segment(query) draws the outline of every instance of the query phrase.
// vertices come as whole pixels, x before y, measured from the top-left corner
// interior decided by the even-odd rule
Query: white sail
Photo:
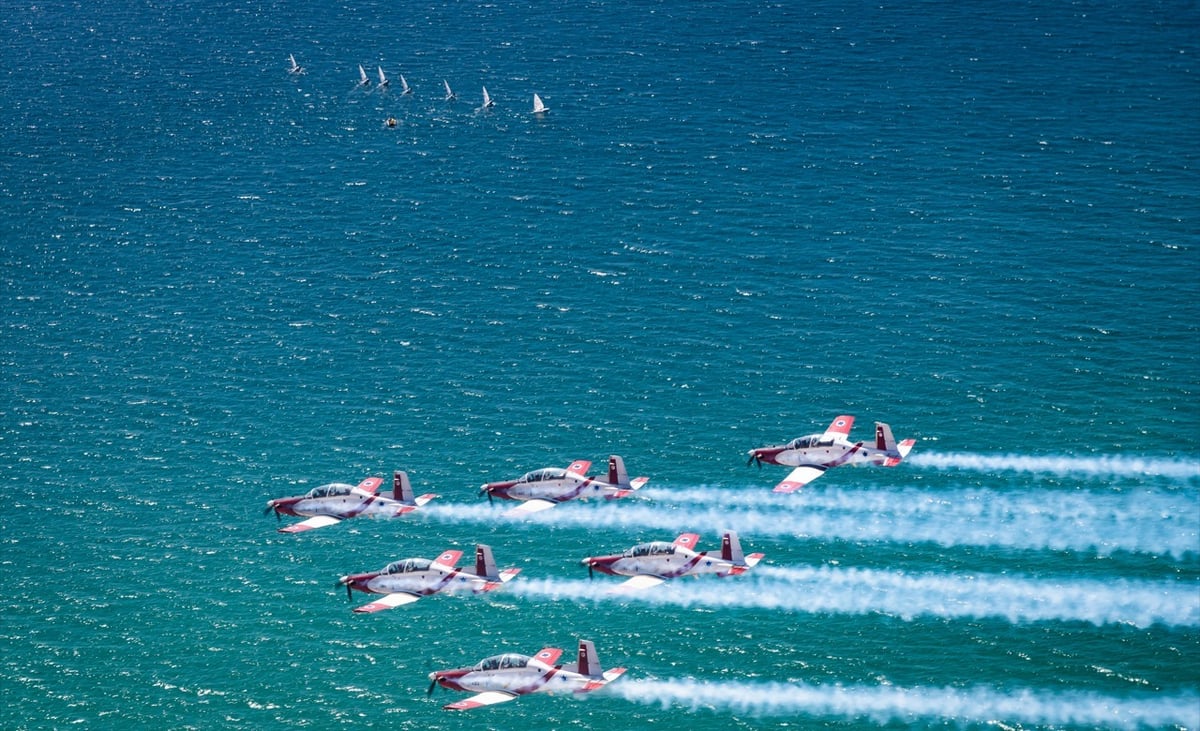
[[[494,106],[494,102],[491,98],[485,86],[482,88],[483,100],[483,108],[490,108]]]
[[[540,114],[548,112],[549,108],[544,103],[538,94],[534,93],[533,96],[533,105],[532,112],[535,114]]]
[[[366,86],[370,84],[370,80],[364,69],[361,63],[358,67],[360,72],[360,79],[359,86]]]
[[[401,87],[401,94],[411,94],[412,90],[408,84],[404,76],[401,73],[400,77]]]
[[[456,99],[456,96],[449,85],[448,81],[444,80],[443,81],[446,93],[445,100],[450,101]]]
[[[387,79],[381,66],[377,66],[380,87],[387,87],[391,82]]]

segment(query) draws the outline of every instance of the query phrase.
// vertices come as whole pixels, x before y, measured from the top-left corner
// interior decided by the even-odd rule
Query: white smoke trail
[[[790,495],[777,495],[767,490],[725,490],[714,488],[659,488],[645,493],[656,502],[631,499],[609,503],[569,503],[520,519],[538,524],[595,528],[660,530],[668,535],[685,530],[714,535],[728,528],[737,531],[752,543],[755,537],[789,537],[862,542],[930,543],[946,547],[973,546],[1029,550],[1071,551],[1105,556],[1122,551],[1183,558],[1200,552],[1200,496],[1189,490],[1072,491],[1056,490],[991,490],[979,488],[936,490],[909,488],[859,490],[821,486]],[[424,508],[432,517],[450,522],[494,522],[502,519],[501,508],[483,504],[431,505]]]
[[[607,692],[637,703],[664,707],[685,706],[694,710],[704,708],[761,715],[804,714],[838,718],[866,718],[882,725],[897,722],[910,724],[920,719],[944,719],[963,725],[1021,724],[1126,729],[1157,727],[1199,728],[1200,724],[1200,696],[1193,694],[1116,697],[1081,691],[1038,691],[1030,689],[1003,691],[983,687],[963,688],[819,685],[807,684],[631,680],[610,684]]]
[[[781,568],[761,566],[737,578],[680,579],[644,591],[612,593],[622,580],[618,577],[590,580],[524,579],[510,585],[511,593],[540,599],[637,602],[686,607],[727,608],[734,607],[810,613],[885,614],[909,621],[922,616],[956,619],[998,618],[1014,624],[1045,621],[1082,621],[1097,625],[1128,624],[1143,628],[1158,624],[1169,626],[1200,626],[1200,584],[1193,582],[1144,582],[1119,579],[1058,581],[983,574],[910,573],[870,569],[812,568]]]
[[[1200,460],[1183,458],[1151,458],[1121,455],[1105,455],[1089,456],[1004,454],[946,453],[915,451],[904,463],[912,467],[997,473],[1002,472],[1036,473],[1060,476],[1076,475],[1096,477],[1154,476],[1186,481],[1200,480]]]

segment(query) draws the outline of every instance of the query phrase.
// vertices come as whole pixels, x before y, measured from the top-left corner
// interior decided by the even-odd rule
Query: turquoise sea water
[[[1200,728],[1200,214],[1199,13],[1194,3],[706,3],[454,4],[213,2],[184,7],[126,0],[96,5],[8,4],[0,14],[0,303],[0,480],[0,729],[412,728]],[[425,695],[428,673],[503,652],[573,647],[580,636],[595,641],[602,662],[629,668],[622,679],[585,699],[537,696],[459,716],[440,709],[460,693]],[[488,597],[434,597],[377,615],[352,615],[336,577],[482,542],[522,575]],[[729,527],[766,561],[744,577],[687,581],[616,601],[578,565],[579,558],[694,530],[709,549]],[[746,449],[821,430],[839,413],[856,414],[859,439],[880,419],[918,446],[897,469],[834,469],[799,495],[773,495],[785,468],[745,466]],[[292,537],[261,513],[266,500],[400,468],[439,499],[402,521],[355,521]],[[607,505],[566,505],[517,523],[476,495],[479,483],[615,453],[652,482],[634,498]],[[355,88],[359,64],[406,76],[415,94]],[[536,91],[552,109],[543,119],[528,113]],[[484,84],[498,105],[478,111]],[[287,74],[290,53],[307,73]]]

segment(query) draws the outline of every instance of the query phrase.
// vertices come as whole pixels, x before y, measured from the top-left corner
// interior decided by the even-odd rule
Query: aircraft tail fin
[[[625,485],[629,484],[629,478],[622,458],[616,454],[609,457],[608,478],[608,483],[616,485]]]
[[[396,501],[412,504],[414,501],[414,496],[407,472],[398,470],[394,472],[393,485],[393,496]]]
[[[888,424],[880,422],[876,422],[876,449],[883,450],[889,452],[895,452],[897,448],[897,443]]]
[[[580,640],[578,653],[577,672],[582,675],[592,677],[603,677],[603,670],[595,650],[594,643],[588,640]]]
[[[476,549],[476,575],[492,580],[499,581],[500,577],[494,557],[490,546],[483,544],[477,544]]]
[[[736,565],[741,565],[745,564],[745,557],[740,544],[740,541],[735,531],[728,531],[723,535],[722,542],[722,559],[730,562]]]

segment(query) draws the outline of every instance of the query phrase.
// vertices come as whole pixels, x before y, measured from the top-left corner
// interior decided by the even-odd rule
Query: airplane
[[[294,57],[294,54],[289,54],[290,65],[288,72],[295,75],[303,74],[305,71],[305,69],[297,63]]]
[[[892,467],[897,465],[908,455],[915,443],[915,439],[906,439],[897,443],[888,424],[876,422],[876,441],[873,447],[862,442],[852,443],[847,439],[855,418],[849,415],[838,415],[823,434],[815,434],[796,438],[784,445],[757,448],[749,451],[748,464],[765,462],[796,468],[774,488],[774,492],[787,493],[795,492],[822,475],[827,469],[838,466],[871,464]]]
[[[520,505],[508,511],[505,515],[517,515],[538,512],[551,508],[564,501],[594,497],[617,499],[625,497],[642,487],[649,481],[648,477],[639,477],[629,480],[623,460],[620,456],[610,455],[607,481],[585,476],[592,463],[586,460],[577,460],[565,469],[548,467],[529,472],[516,480],[482,484],[480,494],[486,494],[490,503],[494,497],[524,502]]]
[[[494,107],[494,102],[487,91],[486,87],[482,87],[483,103],[481,109],[489,109]]]
[[[377,88],[381,89],[386,88],[390,85],[390,80],[386,77],[384,72],[381,66],[377,66],[379,80]]]
[[[361,63],[358,67],[360,72],[360,80],[356,87],[369,87],[371,83],[370,79],[366,73]]]
[[[371,613],[415,602],[423,596],[428,596],[444,591],[454,591],[468,589],[477,594],[497,589],[521,572],[519,568],[510,568],[498,572],[491,548],[480,543],[476,547],[475,573],[455,566],[463,551],[449,549],[432,561],[422,558],[410,558],[392,562],[379,571],[341,576],[336,586],[345,585],[348,599],[352,598],[352,591],[357,590],[369,594],[384,594],[382,598],[354,609],[355,613]]]
[[[639,590],[659,585],[669,579],[690,575],[715,574],[722,577],[742,574],[758,564],[765,555],[759,552],[744,556],[736,531],[728,531],[723,536],[720,556],[694,550],[699,537],[696,533],[683,533],[672,542],[659,541],[639,544],[619,554],[584,558],[581,563],[589,568],[589,576],[596,570],[607,574],[631,577],[613,591]]]
[[[532,657],[514,653],[508,653],[487,658],[469,668],[435,671],[429,675],[431,682],[427,694],[431,695],[438,684],[453,690],[476,691],[478,695],[443,706],[447,710],[468,710],[512,700],[519,696],[537,692],[582,694],[597,690],[622,675],[626,668],[603,670],[592,642],[580,639],[577,662],[560,665],[555,664],[562,654],[562,649],[551,647],[544,648]]]
[[[295,533],[333,525],[343,520],[363,515],[374,517],[394,518],[411,512],[438,496],[431,493],[415,497],[406,472],[395,471],[393,483],[393,499],[374,494],[383,482],[382,478],[372,477],[366,478],[356,486],[343,483],[331,483],[313,488],[306,495],[268,500],[265,513],[275,512],[277,519],[284,514],[305,517],[309,519],[278,529],[284,533]]]

